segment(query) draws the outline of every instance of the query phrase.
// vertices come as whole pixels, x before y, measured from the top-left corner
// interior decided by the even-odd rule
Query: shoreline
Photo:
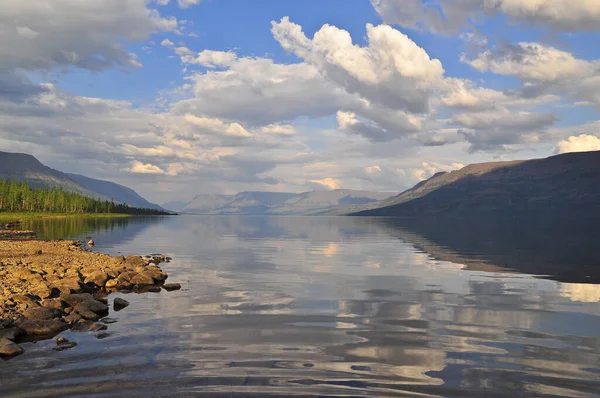
[[[157,254],[142,256],[130,255],[126,257],[91,252],[90,247],[78,241],[37,239],[32,231],[0,230],[0,358],[9,359],[24,352],[18,344],[25,341],[51,339],[65,330],[97,332],[106,329],[108,321],[102,322],[109,313],[108,295],[115,292],[154,292],[177,290],[182,286],[178,284],[165,284],[168,274],[158,266],[164,262],[169,262],[170,258]],[[112,302],[112,311],[118,311],[130,304],[124,300],[117,298]],[[59,337],[55,351],[70,348],[75,344]]]

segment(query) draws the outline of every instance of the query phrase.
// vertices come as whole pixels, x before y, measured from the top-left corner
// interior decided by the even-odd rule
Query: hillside
[[[33,156],[28,154],[16,153],[0,152],[0,179],[22,182],[26,182],[31,188],[40,188],[42,187],[55,188],[61,187],[66,191],[80,194],[101,200],[105,200],[109,198],[85,188],[75,182],[66,174],[48,167],[44,165]]]
[[[64,173],[44,165],[32,155],[19,153],[0,152],[0,179],[24,182],[31,188],[61,188],[67,192],[78,194],[103,201],[110,200],[130,206],[158,210],[163,210],[160,206],[150,203],[132,190],[119,184],[78,175]]]
[[[130,206],[141,208],[160,210],[165,210],[161,207],[148,201],[142,197],[133,190],[129,188],[119,184],[107,181],[90,178],[85,176],[67,173],[67,176],[84,188],[111,199],[118,202],[124,203]]]
[[[242,192],[236,195],[200,195],[193,199],[187,206],[182,209],[183,212],[203,214],[250,214],[257,215],[261,214],[280,215],[309,215],[329,211],[339,206],[363,203],[373,203],[388,197],[390,193],[377,193],[364,191],[342,190],[334,190],[332,191],[314,191],[297,194],[293,193],[263,192]]]
[[[573,214],[600,213],[600,152],[584,152],[559,155],[547,158],[521,161],[474,164],[449,173],[440,173],[408,190],[398,195],[351,215],[416,217],[423,216],[462,216],[476,214],[488,214],[514,216],[525,214],[551,214],[555,212],[568,212]]]

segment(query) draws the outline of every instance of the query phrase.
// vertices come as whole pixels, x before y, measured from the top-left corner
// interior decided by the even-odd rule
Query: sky
[[[359,189],[397,193],[440,171],[449,171],[477,162],[534,158],[575,151],[600,150],[600,1],[594,0],[88,0],[2,0],[0,18],[0,150],[30,153],[52,168],[125,184],[155,203],[190,199],[197,195],[246,191],[302,192],[317,189]]]

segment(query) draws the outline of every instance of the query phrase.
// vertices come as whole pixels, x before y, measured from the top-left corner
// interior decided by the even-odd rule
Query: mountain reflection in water
[[[4,396],[188,396],[204,393],[211,396],[319,395],[324,396],[554,396],[591,397],[600,394],[600,286],[582,282],[595,280],[592,238],[586,235],[575,239],[576,227],[566,236],[549,236],[549,228],[519,225],[516,229],[505,223],[470,225],[466,223],[414,225],[396,220],[334,217],[214,217],[184,216],[122,222],[118,228],[91,229],[78,232],[81,237],[93,235],[99,252],[162,252],[175,258],[166,268],[172,280],[185,286],[179,292],[125,296],[133,304],[125,310],[110,315],[119,321],[109,326],[110,338],[99,340],[88,334],[64,333],[79,346],[60,353],[52,352],[52,340],[26,346],[24,355],[0,364],[0,384]],[[571,283],[519,274],[513,271],[548,274]],[[505,268],[513,269],[512,273],[498,272]],[[540,236],[529,235],[537,229]]]

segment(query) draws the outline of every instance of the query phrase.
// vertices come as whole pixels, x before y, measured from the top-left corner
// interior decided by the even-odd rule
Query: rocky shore
[[[170,259],[161,255],[133,256],[113,256],[92,252],[78,241],[45,241],[32,239],[33,234],[28,232],[0,230],[0,357],[9,358],[24,352],[18,344],[22,341],[52,338],[61,332],[70,328],[76,331],[100,331],[106,329],[110,304],[107,298],[111,292],[142,292],[166,290],[171,291],[181,287],[177,284],[164,284],[168,276],[158,265]],[[112,304],[114,310],[118,311],[129,304],[124,300],[117,297]],[[63,339],[57,344],[57,350],[69,348],[75,345]]]

